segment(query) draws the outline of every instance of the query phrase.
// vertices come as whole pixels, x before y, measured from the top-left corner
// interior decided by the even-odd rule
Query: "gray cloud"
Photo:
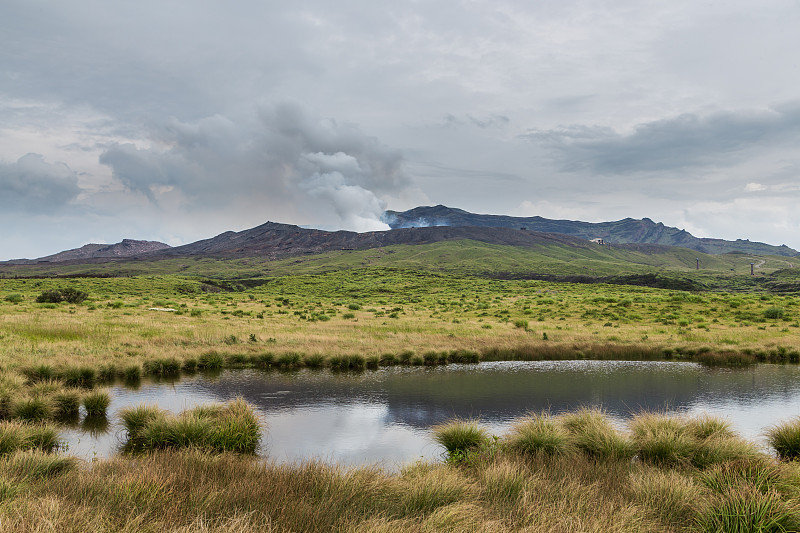
[[[48,163],[41,154],[29,153],[19,158],[15,163],[0,163],[0,204],[5,209],[44,213],[59,209],[76,198],[81,191],[76,173],[63,163]]]
[[[671,118],[640,124],[630,134],[621,134],[609,127],[575,125],[551,130],[533,130],[522,136],[550,148],[562,170],[574,171],[583,169],[602,174],[623,174],[635,172],[656,172],[706,166],[731,166],[746,157],[751,149],[778,146],[800,139],[800,105],[788,105],[764,111],[742,112],[719,112],[708,115],[686,114]]]
[[[347,228],[358,230],[385,228],[378,220],[385,206],[382,196],[399,193],[412,184],[404,172],[402,153],[383,146],[376,138],[365,135],[356,125],[320,118],[296,103],[283,103],[262,108],[256,117],[238,120],[216,115],[190,124],[174,120],[157,132],[153,147],[139,148],[131,144],[114,144],[101,154],[100,162],[110,167],[114,177],[131,190],[143,194],[153,202],[177,191],[198,205],[220,207],[247,196],[250,202],[261,201],[266,208],[286,203],[305,203],[311,224],[324,222],[318,209],[333,211]]]

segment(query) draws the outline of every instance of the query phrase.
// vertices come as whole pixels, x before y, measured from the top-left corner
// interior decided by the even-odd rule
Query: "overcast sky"
[[[72,1],[2,0],[0,8],[0,259],[41,256],[92,242],[117,242],[124,238],[158,240],[175,245],[272,221],[361,231],[385,228],[378,218],[383,209],[403,210],[420,205],[443,204],[475,212],[597,221],[648,217],[702,237],[743,238],[800,248],[800,3],[796,0],[689,0],[351,1],[76,0]]]

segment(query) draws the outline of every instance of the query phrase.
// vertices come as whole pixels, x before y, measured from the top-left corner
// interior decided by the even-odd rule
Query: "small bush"
[[[88,298],[88,293],[69,287],[65,288],[44,290],[36,299],[36,303],[58,303],[65,302],[73,304],[77,304],[82,302]]]
[[[17,293],[13,293],[8,295],[3,299],[8,302],[15,304],[17,304],[21,303],[24,299],[22,295]]]
[[[763,313],[765,318],[770,319],[780,319],[784,318],[785,314],[785,310],[781,307],[768,307]]]

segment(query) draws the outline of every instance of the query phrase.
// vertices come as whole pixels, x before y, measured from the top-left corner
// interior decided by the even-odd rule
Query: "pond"
[[[547,411],[556,414],[586,406],[600,407],[621,424],[642,409],[688,414],[709,413],[727,418],[742,435],[761,443],[765,428],[800,414],[800,366],[761,365],[743,370],[709,369],[694,363],[656,362],[563,361],[555,362],[501,362],[435,367],[393,367],[359,373],[302,370],[289,373],[231,369],[214,376],[199,374],[173,382],[143,382],[139,388],[112,387],[108,424],[70,428],[63,433],[71,454],[89,459],[115,454],[124,434],[116,416],[121,408],[148,403],[176,412],[202,404],[227,401],[240,396],[256,407],[265,424],[260,454],[282,462],[315,458],[343,464],[379,463],[388,469],[418,459],[439,459],[443,450],[431,438],[430,427],[453,418],[479,418],[495,435],[504,433],[512,420],[531,412]]]

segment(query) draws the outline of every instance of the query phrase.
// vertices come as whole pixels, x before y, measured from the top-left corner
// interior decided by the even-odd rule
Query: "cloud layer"
[[[80,192],[77,176],[65,163],[48,163],[41,154],[28,153],[12,163],[0,163],[0,205],[4,210],[35,213],[49,213],[60,210],[67,204],[76,199]]]
[[[299,213],[309,217],[308,222],[316,222],[311,215],[320,211],[333,211],[344,229],[360,231],[388,228],[378,220],[386,205],[382,197],[399,194],[411,184],[404,172],[402,154],[384,146],[354,125],[317,117],[297,103],[283,103],[261,108],[255,117],[236,120],[218,115],[190,123],[174,120],[159,130],[152,147],[140,148],[132,144],[112,144],[100,155],[99,162],[112,168],[112,176],[132,191],[143,195],[155,204],[163,198],[178,195],[190,209],[217,209],[236,206],[244,198],[249,205],[262,205],[265,214],[284,205],[297,205]]]
[[[379,211],[440,203],[477,212],[562,216],[593,221],[645,216],[707,236],[781,242],[800,249],[799,175],[800,110],[795,52],[800,48],[800,13],[794,0],[708,2],[647,0],[531,2],[519,0],[366,3],[360,0],[286,2],[245,0],[233,3],[182,0],[111,3],[100,0],[5,0],[0,10],[0,221],[6,225],[21,213],[37,219],[12,236],[0,236],[0,248],[7,257],[48,254],[93,240],[117,241],[125,237],[160,240],[178,244],[273,220],[328,228],[377,229]]]

